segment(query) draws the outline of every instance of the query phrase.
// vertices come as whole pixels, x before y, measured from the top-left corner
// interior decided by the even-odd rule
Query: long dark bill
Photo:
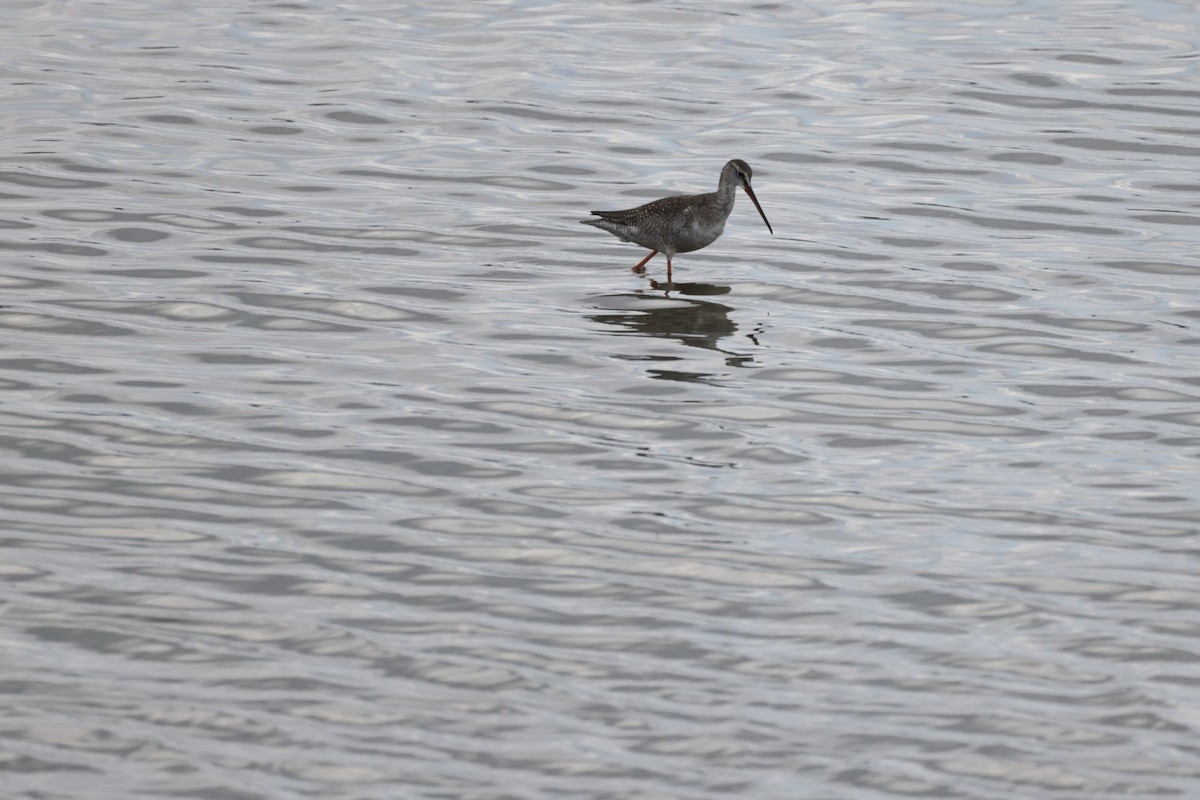
[[[772,235],[773,235],[773,230],[748,181],[743,181],[743,187],[747,194],[754,204],[760,215],[763,219]]]

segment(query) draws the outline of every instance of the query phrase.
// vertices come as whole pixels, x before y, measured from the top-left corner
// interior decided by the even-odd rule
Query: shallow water
[[[2,31],[9,88],[0,130],[2,460],[4,781],[8,798],[1001,798],[1200,797],[1197,456],[1200,452],[1200,180],[1200,14],[1184,3],[1050,2],[730,4],[511,3],[507,4],[32,2],[14,3]],[[671,287],[660,255],[644,277],[628,271],[645,251],[577,223],[592,208],[626,208],[669,193],[709,191],[729,157],[749,160],[773,237],[743,197],[718,243],[677,259]]]

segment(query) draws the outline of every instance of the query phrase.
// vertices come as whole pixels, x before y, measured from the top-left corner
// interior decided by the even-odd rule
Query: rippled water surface
[[[11,1],[0,33],[7,90],[0,125],[0,514],[3,518],[0,778],[6,798],[397,798],[694,800],[701,798],[1200,798],[1200,14],[1193,3],[1147,2],[469,3]],[[626,208],[669,193],[708,191],[729,158],[747,159],[774,237],[743,196],[716,244],[639,275],[628,270],[646,251],[579,223],[589,209]]]

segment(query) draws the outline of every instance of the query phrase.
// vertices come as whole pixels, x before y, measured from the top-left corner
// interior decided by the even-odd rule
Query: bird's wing
[[[690,205],[691,196],[680,195],[662,198],[631,209],[611,211],[591,211],[590,213],[606,221],[623,225],[638,225],[648,218],[659,216],[668,216],[672,214],[687,213],[686,207]]]
[[[632,209],[609,211],[592,210],[590,213],[606,221],[618,224],[627,225],[631,225],[636,224],[638,220],[644,217],[640,207]]]

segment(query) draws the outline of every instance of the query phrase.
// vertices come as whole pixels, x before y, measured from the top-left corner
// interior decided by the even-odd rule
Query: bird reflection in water
[[[737,352],[720,343],[738,334],[739,326],[730,316],[733,308],[725,304],[699,298],[728,294],[732,287],[705,283],[673,283],[668,286],[677,296],[660,295],[641,292],[606,296],[609,300],[620,301],[620,307],[589,317],[596,322],[621,329],[621,333],[634,333],[655,338],[674,339],[686,346],[723,354],[725,367],[748,367],[754,364],[754,354]],[[656,369],[650,373],[664,380],[697,381],[707,382],[722,377],[718,374]],[[684,360],[680,357],[664,356],[642,357],[660,361]],[[758,346],[755,332],[741,334]],[[651,289],[661,290],[663,286],[651,280]]]

